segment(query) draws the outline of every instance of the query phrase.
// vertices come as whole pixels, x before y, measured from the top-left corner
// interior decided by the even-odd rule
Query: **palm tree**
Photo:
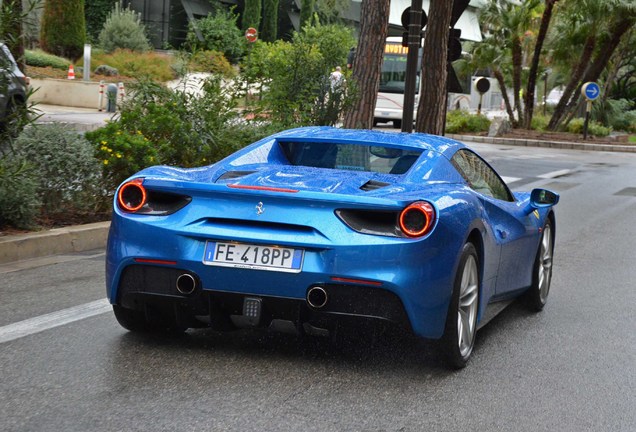
[[[598,48],[593,58],[587,67],[584,75],[580,81],[577,91],[575,91],[573,96],[567,106],[566,111],[570,113],[566,121],[566,125],[573,117],[575,112],[574,108],[578,105],[581,95],[579,90],[583,83],[598,81],[602,73],[607,67],[613,55],[623,39],[628,38],[636,23],[636,4],[628,0],[622,1],[619,0],[611,2],[610,7],[611,9],[607,33],[602,33],[599,39]],[[605,89],[603,99],[607,98],[612,79],[608,79],[605,85]]]
[[[524,101],[525,103],[525,108],[523,125],[525,129],[530,129],[533,115],[535,90],[540,58],[542,50],[548,31],[549,26],[552,18],[554,7],[558,0],[545,0],[545,7],[543,12],[538,35],[535,44],[533,56],[530,67]]]
[[[610,11],[610,4],[616,0],[579,0],[575,2],[569,2],[565,3],[564,13],[560,15],[561,19],[556,29],[563,29],[564,26],[575,29],[574,36],[578,38],[584,37],[584,41],[578,61],[574,64],[570,78],[564,90],[563,95],[555,108],[553,115],[548,125],[548,129],[556,130],[566,115],[568,105],[572,99],[577,99],[575,93],[580,84],[587,67],[591,60],[597,47],[597,40],[601,34],[608,31],[608,15]],[[568,32],[556,31],[560,35],[561,43],[567,43],[567,38],[561,37]],[[571,56],[572,50],[572,44],[568,50]]]
[[[475,46],[472,57],[471,66],[475,69],[489,69],[497,81],[501,91],[507,113],[510,120],[515,128],[517,125],[512,106],[508,94],[507,85],[504,78],[507,71],[501,68],[510,63],[509,53],[504,48],[504,44],[498,40],[496,35],[490,34],[480,43]]]
[[[522,111],[520,95],[521,91],[521,83],[523,60],[523,53],[522,40],[527,30],[530,28],[534,13],[536,9],[540,4],[540,0],[522,0],[519,4],[514,4],[506,0],[489,0],[481,14],[482,23],[485,24],[488,33],[499,33],[501,38],[505,43],[506,48],[510,50],[513,69],[512,68],[513,81],[514,101],[517,113],[517,122],[512,118],[513,124],[518,124],[522,117]]]

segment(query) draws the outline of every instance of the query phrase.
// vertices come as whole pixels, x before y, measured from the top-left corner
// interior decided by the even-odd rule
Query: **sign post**
[[[600,89],[599,85],[595,82],[587,82],[582,86],[581,90],[582,96],[586,98],[587,102],[586,109],[586,114],[584,123],[583,134],[583,139],[586,140],[588,132],[589,119],[592,108],[592,102],[596,100],[600,95]]]
[[[481,112],[483,96],[490,88],[490,82],[487,78],[483,77],[482,77],[475,81],[475,87],[479,93],[480,95],[477,113],[477,115],[481,115]]]
[[[250,26],[245,32],[245,37],[248,43],[248,65],[250,65],[252,44],[257,41],[258,37],[258,33],[256,29]],[[249,106],[249,75],[246,75],[246,106]]]

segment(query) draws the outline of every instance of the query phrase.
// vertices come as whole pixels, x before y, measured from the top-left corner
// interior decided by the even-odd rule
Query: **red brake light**
[[[423,201],[418,201],[407,206],[399,215],[399,226],[404,234],[410,237],[420,237],[425,235],[432,229],[435,219],[435,209],[429,202]]]
[[[137,178],[126,183],[121,186],[118,193],[117,201],[121,209],[128,212],[135,212],[142,208],[146,202],[147,198],[146,190],[143,186],[143,178]]]

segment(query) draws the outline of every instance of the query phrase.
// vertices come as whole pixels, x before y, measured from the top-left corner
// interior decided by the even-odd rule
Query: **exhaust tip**
[[[309,289],[307,293],[307,299],[306,297],[307,302],[312,308],[317,309],[323,308],[327,304],[328,300],[328,296],[326,290],[322,287],[318,286],[314,286]]]
[[[176,288],[179,293],[186,295],[192,294],[195,290],[197,286],[196,279],[191,274],[185,273],[178,276],[176,282]]]

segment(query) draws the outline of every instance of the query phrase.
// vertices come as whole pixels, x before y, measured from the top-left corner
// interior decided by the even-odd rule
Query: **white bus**
[[[388,37],[385,45],[383,62],[381,72],[380,85],[374,115],[374,126],[380,123],[392,122],[394,128],[401,128],[403,108],[405,82],[408,47],[402,47],[402,37]],[[420,69],[422,53],[421,47],[418,57],[418,61],[416,81],[416,92],[413,117],[415,120],[418,101]]]

